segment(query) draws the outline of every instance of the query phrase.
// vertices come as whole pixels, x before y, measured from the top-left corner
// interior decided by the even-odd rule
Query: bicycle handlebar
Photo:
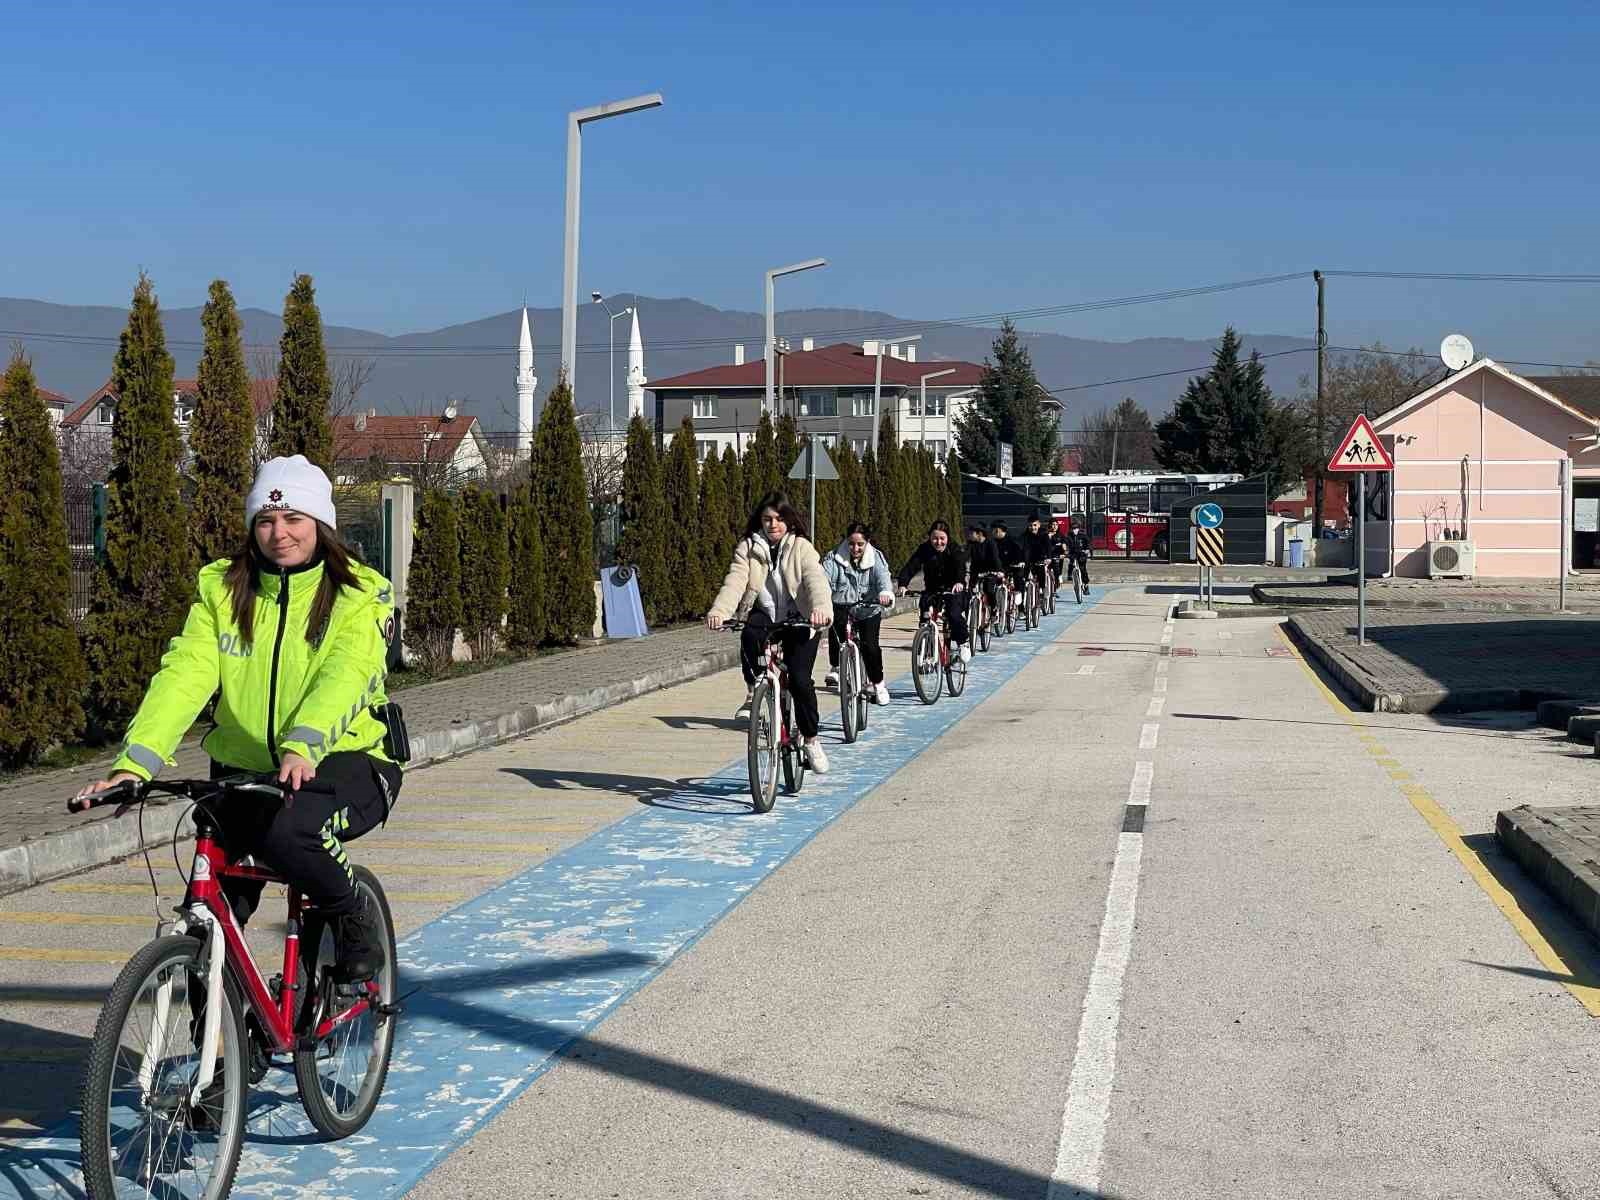
[[[771,624],[771,628],[774,632],[784,629],[801,629],[814,630],[818,628],[812,625],[808,619],[802,618],[797,618]],[[722,630],[738,631],[744,628],[749,624],[749,620],[729,619],[722,622]]]
[[[198,801],[205,800],[220,792],[232,791],[250,793],[278,798],[286,795],[292,790],[273,776],[242,773],[238,775],[203,780],[143,781],[124,780],[99,792],[84,796],[75,796],[67,801],[67,812],[77,814],[110,804],[125,805],[142,801],[151,794],[167,795]],[[302,787],[302,791],[316,791],[316,787]]]

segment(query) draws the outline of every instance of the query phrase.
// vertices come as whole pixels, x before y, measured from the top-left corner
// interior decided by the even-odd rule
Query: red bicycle
[[[951,592],[922,593],[927,604],[926,614],[914,636],[911,649],[913,681],[918,697],[926,706],[936,703],[943,688],[953,697],[959,696],[964,689],[967,677],[967,665],[960,657],[959,650],[950,644],[944,626],[944,602]]]
[[[284,884],[282,877],[247,860],[233,861],[221,842],[215,805],[281,798],[286,789],[270,777],[237,776],[222,779],[122,784],[68,803],[72,812],[118,803],[120,814],[155,793],[187,799],[194,804],[195,848],[187,895],[170,929],[137,952],[119,973],[94,1028],[81,1102],[82,1165],[88,1197],[103,1200],[128,1194],[171,1195],[221,1200],[231,1189],[242,1149],[248,1092],[279,1056],[291,1056],[301,1103],[315,1128],[331,1140],[361,1130],[376,1108],[388,1072],[395,1027],[396,952],[392,917],[380,883],[368,869],[353,867],[354,878],[385,951],[385,965],[373,980],[339,984],[332,977],[333,925],[290,888],[281,973],[267,981],[256,967],[221,881],[228,879]]]

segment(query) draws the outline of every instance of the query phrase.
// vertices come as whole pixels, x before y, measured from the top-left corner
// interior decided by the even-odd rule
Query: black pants
[[[1086,555],[1072,555],[1069,561],[1077,563],[1085,588],[1089,585],[1090,580],[1089,575],[1088,559]]]
[[[356,751],[329,754],[316,766],[316,775],[304,788],[277,802],[233,797],[216,807],[222,840],[232,858],[248,854],[283,875],[316,909],[329,916],[347,915],[357,906],[352,871],[344,846],[385,821],[398,793],[402,773],[399,766]],[[255,911],[265,884],[224,878],[221,885],[242,924]],[[238,768],[212,763],[212,778],[238,773]]]
[[[968,594],[964,591],[960,593],[945,593],[942,600],[942,608],[947,638],[954,645],[961,645],[967,641],[968,629],[966,614],[969,598]],[[924,596],[919,601],[919,619],[926,619],[934,601],[940,598]]]
[[[874,618],[854,623],[855,638],[860,649],[867,676],[868,683],[879,684],[883,682],[883,657],[879,641],[881,618]],[[829,631],[828,642],[828,653],[830,668],[837,668],[846,621],[853,606],[835,603],[834,608],[834,622]]]
[[[808,629],[790,628],[778,631],[777,636],[783,648],[783,658],[787,672],[789,689],[795,701],[796,719],[802,735],[808,740],[818,733],[819,711],[814,681],[812,677],[819,640]],[[773,622],[763,609],[756,607],[751,613],[741,632],[741,665],[747,686],[753,686],[764,670],[765,648],[773,632]]]

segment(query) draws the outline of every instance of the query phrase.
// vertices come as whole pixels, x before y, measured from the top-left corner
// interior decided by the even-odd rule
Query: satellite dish
[[[457,414],[456,406],[452,404],[446,406],[443,413],[444,418],[446,422],[454,420]]]
[[[1473,348],[1469,339],[1462,334],[1451,334],[1444,339],[1440,348],[1440,356],[1446,366],[1453,371],[1459,371],[1473,361]]]

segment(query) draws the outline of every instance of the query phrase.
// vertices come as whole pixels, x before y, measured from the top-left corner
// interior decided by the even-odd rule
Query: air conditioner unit
[[[1475,548],[1473,542],[1457,540],[1443,540],[1427,542],[1428,572],[1430,578],[1457,577],[1469,578],[1475,576]]]

